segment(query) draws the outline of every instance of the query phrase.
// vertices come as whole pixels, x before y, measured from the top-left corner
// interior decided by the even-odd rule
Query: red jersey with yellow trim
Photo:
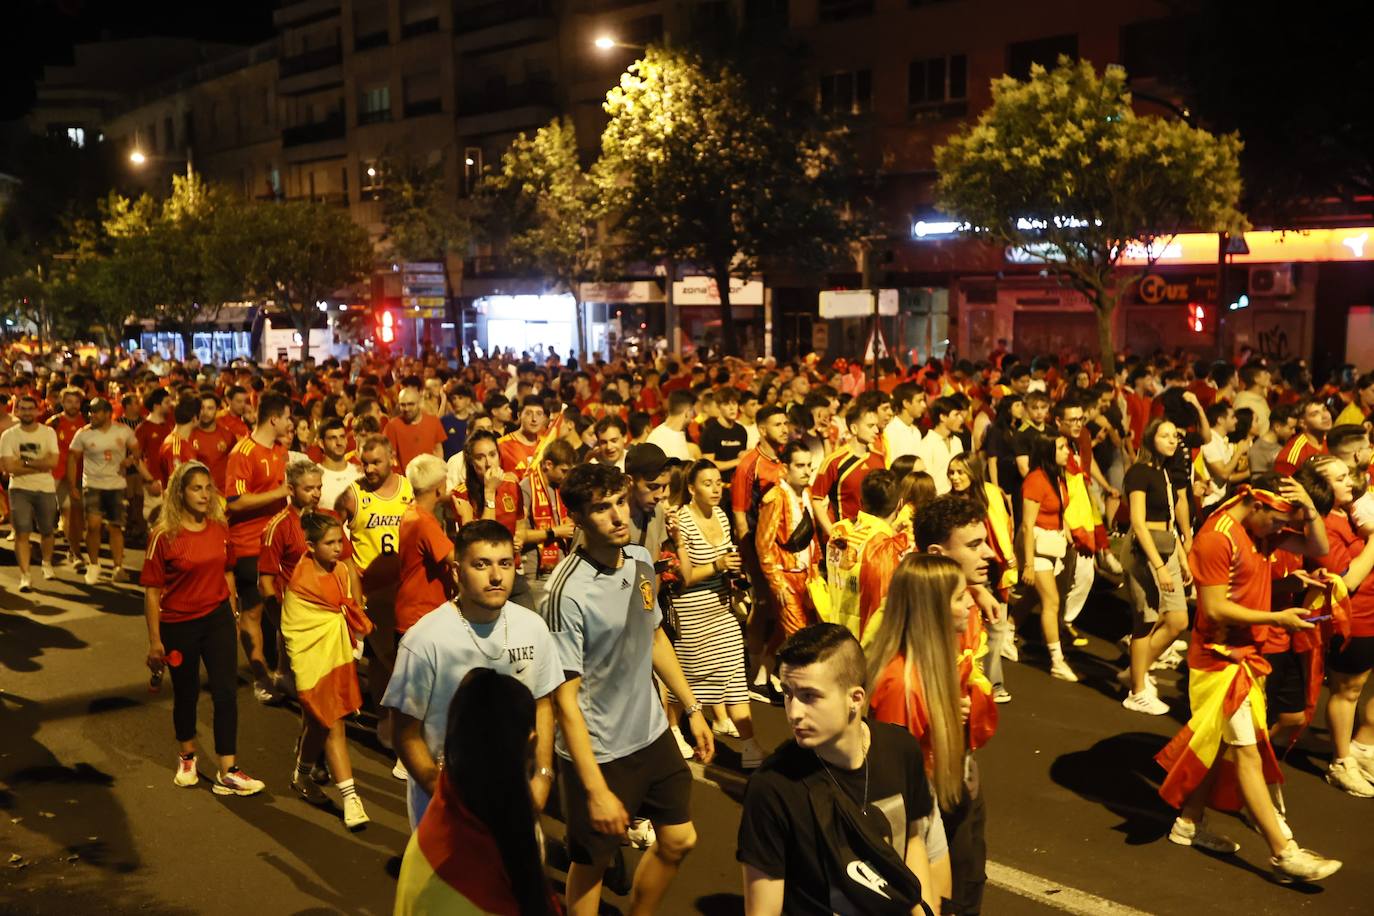
[[[230,453],[227,461],[225,494],[231,506],[236,498],[244,495],[268,493],[284,485],[288,453],[285,447],[275,444],[270,447],[260,445],[250,436],[237,444]],[[281,499],[245,512],[230,514],[230,536],[236,555],[242,557],[258,557],[261,551],[263,532],[273,517],[285,507],[286,501]]]
[[[861,490],[862,482],[869,472],[884,469],[886,464],[884,456],[881,452],[871,449],[861,458],[849,447],[844,447],[835,451],[826,459],[812,486],[813,497],[825,497],[829,499],[834,520],[857,518],[861,505]]]
[[[533,460],[542,442],[542,437],[533,444],[526,443],[518,433],[510,433],[499,438],[497,444],[503,471],[516,475],[516,479],[522,479],[528,474]]]
[[[49,418],[45,423],[56,432],[58,444],[58,461],[52,471],[54,478],[59,481],[64,479],[66,472],[71,443],[77,432],[87,424],[87,418],[82,414],[78,413],[75,418],[69,417],[64,411]]]
[[[226,476],[229,458],[238,438],[228,426],[218,423],[213,430],[205,430],[197,426],[193,429],[188,438],[195,451],[196,458],[208,466],[215,486],[222,492],[227,493],[228,488]]]
[[[161,444],[148,462],[149,470],[165,487],[171,474],[178,465],[196,459],[196,452],[189,439],[179,436],[174,430],[165,436]]]
[[[1274,468],[1274,472],[1284,476],[1290,476],[1309,459],[1318,455],[1326,454],[1325,443],[1319,443],[1305,432],[1299,432],[1284,444],[1276,456]]]
[[[517,477],[512,473],[506,472],[496,491],[495,519],[514,535],[519,521],[523,518],[525,513],[522,495]],[[453,501],[465,501],[473,511],[474,518],[480,517],[483,510],[478,508],[474,497],[464,482],[457,487],[452,494]]]

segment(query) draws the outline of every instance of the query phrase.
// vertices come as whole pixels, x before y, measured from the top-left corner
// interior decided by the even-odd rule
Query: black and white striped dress
[[[706,704],[745,704],[749,702],[744,663],[744,649],[740,626],[730,610],[729,590],[724,575],[714,575],[675,595],[672,600],[679,631],[676,649],[682,669],[697,701]],[[723,539],[719,544],[707,541],[689,505],[678,510],[679,541],[686,547],[693,566],[710,566],[718,558],[734,549],[729,537],[729,521],[720,506],[713,508],[713,516],[720,528]]]

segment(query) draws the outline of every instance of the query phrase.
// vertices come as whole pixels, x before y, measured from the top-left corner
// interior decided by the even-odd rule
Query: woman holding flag
[[[308,802],[323,806],[329,800],[309,776],[322,748],[332,777],[342,796],[344,825],[354,831],[370,822],[354,784],[342,719],[361,708],[361,694],[356,675],[355,650],[373,626],[361,608],[361,586],[352,567],[340,561],[344,540],[342,523],[335,517],[310,511],[300,520],[310,552],[299,561],[287,586],[282,609],[282,633],[293,670],[302,714],[302,729],[291,787]]]

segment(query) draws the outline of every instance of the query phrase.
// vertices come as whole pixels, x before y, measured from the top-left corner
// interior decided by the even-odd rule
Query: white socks
[[[1059,662],[1064,662],[1064,657],[1062,648],[1060,642],[1054,642],[1047,645],[1052,661]]]

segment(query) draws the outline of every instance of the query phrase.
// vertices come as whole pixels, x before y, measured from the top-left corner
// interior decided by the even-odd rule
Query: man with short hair
[[[446,436],[443,446],[443,455],[445,462],[461,451],[465,441],[469,422],[475,411],[473,391],[468,385],[459,384],[450,388],[445,397],[446,412],[439,418]]]
[[[398,647],[396,666],[380,704],[389,711],[388,719],[400,761],[408,774],[407,807],[411,829],[415,829],[436,789],[439,765],[447,732],[449,707],[459,685],[474,668],[489,668],[515,678],[528,687],[536,702],[535,769],[530,788],[537,810],[542,810],[553,782],[554,717],[551,696],[564,679],[560,652],[542,616],[509,601],[517,566],[511,532],[493,520],[477,520],[461,528],[454,549],[459,596],[438,606],[410,626]],[[473,735],[470,740],[481,743],[485,736]]]
[[[746,450],[747,436],[742,426],[737,422],[739,409],[739,395],[734,389],[725,388],[715,393],[715,401],[719,414],[704,423],[701,430],[700,447],[703,457],[712,461],[717,467],[724,483],[728,486],[742,454]]]
[[[902,556],[911,547],[908,538],[893,528],[900,505],[899,481],[895,473],[886,469],[879,469],[865,476],[861,491],[862,508],[853,519],[842,519],[833,526],[827,546],[826,564],[832,620],[843,624],[861,641],[879,625],[890,581]]]
[[[46,420],[46,425],[55,432],[58,443],[58,459],[53,471],[57,484],[56,494],[60,510],[64,508],[62,525],[68,544],[67,563],[75,569],[82,567],[86,534],[83,509],[80,498],[72,498],[72,491],[79,488],[80,479],[68,474],[70,445],[77,432],[87,424],[87,419],[83,412],[84,394],[78,387],[61,388],[57,399],[62,410]]]
[[[89,402],[90,424],[80,430],[72,440],[69,449],[67,475],[74,484],[80,474],[80,485],[72,488],[73,499],[80,494],[87,526],[86,537],[88,561],[85,577],[87,585],[100,582],[100,548],[103,522],[108,526],[113,568],[111,581],[117,583],[128,582],[128,575],[123,566],[127,502],[125,498],[127,469],[137,463],[140,457],[136,436],[126,425],[112,423],[112,404],[103,398],[94,398]]]
[[[646,441],[661,448],[665,454],[685,463],[694,460],[693,447],[688,441],[686,434],[686,428],[691,418],[696,402],[696,397],[688,390],[675,390],[669,394],[667,405],[667,415],[662,423],[652,429]]]
[[[544,401],[537,396],[531,395],[524,398],[521,404],[518,429],[500,438],[497,443],[502,468],[508,473],[514,474],[517,480],[524,480],[537,456],[547,428],[547,415]]]
[[[297,565],[307,552],[308,546],[301,522],[302,515],[315,511],[319,505],[322,487],[322,472],[318,465],[308,460],[299,460],[286,467],[286,481],[289,497],[287,506],[270,519],[260,538],[262,545],[258,560],[259,592],[269,615],[279,621],[281,601]],[[279,671],[284,674],[290,670],[284,659],[279,659]]]
[[[625,469],[628,429],[626,422],[613,414],[597,421],[594,428],[597,444],[592,460],[616,467],[621,470]]]
[[[565,680],[554,693],[554,707],[559,727],[560,785],[570,859],[566,898],[570,916],[591,916],[598,912],[603,873],[620,846],[634,815],[641,812],[652,821],[657,839],[641,860],[634,877],[630,913],[642,916],[656,912],[680,865],[697,841],[689,810],[692,779],[670,731],[663,707],[651,684],[652,673],[685,705],[699,756],[708,763],[714,754],[713,736],[661,624],[654,559],[644,547],[630,543],[628,486],[624,474],[606,465],[584,463],[571,471],[561,487],[564,500],[583,537],[583,544],[556,567],[542,613],[557,646]]]
[[[522,575],[529,584],[532,600],[536,608],[541,605],[553,570],[563,558],[577,529],[569,518],[560,491],[563,481],[577,461],[575,450],[565,441],[556,439],[544,450],[540,459],[519,484],[525,509],[528,533],[522,541]]]
[[[37,401],[32,395],[24,394],[16,398],[15,413],[18,423],[0,432],[0,469],[9,476],[10,516],[14,531],[15,551],[20,574],[19,592],[29,592],[32,588],[30,572],[31,550],[30,534],[36,529],[40,538],[42,576],[46,580],[54,579],[53,557],[58,508],[56,493],[57,486],[53,471],[57,463],[59,449],[55,430],[37,422]]]
[[[1206,409],[1206,416],[1211,435],[1210,440],[1201,447],[1201,455],[1208,471],[1209,480],[1207,494],[1201,499],[1201,507],[1206,510],[1218,504],[1226,495],[1230,486],[1244,482],[1250,475],[1249,471],[1240,469],[1249,452],[1252,439],[1248,438],[1238,443],[1232,443],[1228,437],[1236,430],[1235,412],[1229,402],[1219,399]]]
[[[419,455],[406,468],[406,475],[415,499],[406,509],[399,527],[399,583],[395,601],[396,633],[399,638],[413,625],[448,599],[453,589],[454,546],[434,512],[447,495],[446,470],[443,461],[432,455]]]
[[[238,595],[240,639],[254,677],[254,697],[261,703],[273,702],[279,698],[272,674],[279,667],[277,655],[277,627],[271,618],[266,632],[263,627],[263,603],[259,588],[258,562],[262,549],[262,536],[272,518],[285,507],[291,492],[286,481],[287,450],[279,441],[290,434],[292,427],[289,399],[279,394],[265,394],[260,403],[257,423],[250,435],[235,445],[228,457],[225,473],[228,522],[235,564],[233,573]],[[201,421],[203,425],[207,400],[201,400]]]
[[[1259,433],[1257,422],[1252,425],[1252,434],[1258,433],[1258,437],[1250,449],[1249,457],[1252,476],[1273,471],[1279,453],[1283,446],[1297,431],[1297,419],[1292,405],[1276,405],[1269,415],[1269,428]],[[1259,415],[1254,414],[1256,422]]]
[[[1349,425],[1363,425],[1374,411],[1374,372],[1367,372],[1354,381],[1354,389],[1349,400],[1334,421],[1334,426]]]
[[[227,472],[229,457],[240,437],[227,425],[219,422],[219,411],[220,405],[218,397],[211,391],[202,391],[199,396],[199,412],[196,425],[189,436],[189,441],[195,452],[195,457],[209,468],[212,480],[221,493],[227,492]]]
[[[885,469],[886,464],[883,455],[872,449],[879,430],[877,411],[859,406],[850,409],[845,419],[851,434],[850,440],[827,457],[813,483],[811,499],[816,521],[826,537],[830,535],[832,528],[838,521],[855,519],[860,513],[862,482],[869,473]]]
[[[950,487],[947,472],[949,462],[952,457],[963,453],[964,447],[959,435],[965,424],[965,414],[962,405],[952,397],[936,398],[929,408],[933,426],[922,440],[916,453],[920,460],[926,473],[930,474],[935,484],[937,494],[949,493]]]
[[[442,425],[436,416],[421,410],[421,393],[419,387],[410,386],[402,388],[397,399],[397,415],[386,423],[383,433],[391,443],[398,470],[403,471],[414,457],[421,454],[431,454],[442,459],[444,453],[443,446],[447,437]]]
[[[1233,402],[1235,409],[1249,408],[1253,414],[1252,431],[1257,435],[1262,435],[1268,431],[1270,423],[1269,395],[1272,382],[1272,375],[1262,362],[1250,362],[1239,369],[1239,378],[1243,388],[1235,397]],[[1286,437],[1279,442],[1286,441]]]
[[[1326,453],[1325,437],[1332,426],[1332,418],[1329,410],[1322,401],[1314,398],[1297,403],[1295,413],[1298,418],[1299,431],[1283,445],[1276,458],[1273,471],[1283,476],[1291,476],[1310,458]]]
[[[246,437],[249,433],[248,415],[250,404],[247,388],[233,383],[224,389],[224,408],[218,416],[218,422],[232,432],[236,440]]]
[[[888,467],[897,458],[910,455],[919,457],[923,433],[917,425],[918,420],[926,413],[926,392],[914,382],[902,382],[895,387],[891,396],[891,404],[894,414],[884,431]]]
[[[744,903],[746,916],[888,912],[896,889],[928,916],[937,904],[924,835],[934,804],[920,744],[905,728],[866,719],[865,659],[857,639],[841,625],[822,623],[805,628],[789,638],[778,651],[785,711],[793,736],[753,773],[746,788],[735,854],[743,867]],[[846,820],[843,810],[862,820],[867,833],[886,840],[890,850],[861,848],[850,832],[849,850],[859,859],[839,868],[831,859],[831,840],[817,827],[820,813],[838,826]]]
[[[348,460],[348,433],[342,418],[335,417],[324,420],[319,429],[317,439],[321,452],[320,468],[322,479],[322,485],[319,506],[328,512],[333,513],[339,497],[348,486],[359,477],[361,470],[356,462]]]

